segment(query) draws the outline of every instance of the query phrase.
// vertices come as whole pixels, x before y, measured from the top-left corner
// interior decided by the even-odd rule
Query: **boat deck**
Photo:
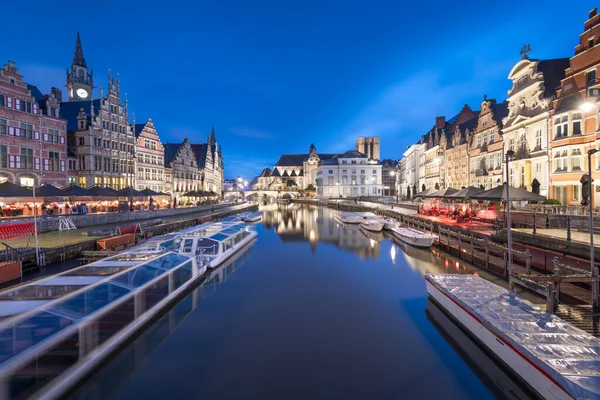
[[[554,315],[543,310],[508,290],[479,277],[472,275],[427,274],[425,278],[432,285],[484,327],[526,359],[533,367],[542,371],[549,379],[554,381],[574,398],[596,399],[600,397],[600,340]]]

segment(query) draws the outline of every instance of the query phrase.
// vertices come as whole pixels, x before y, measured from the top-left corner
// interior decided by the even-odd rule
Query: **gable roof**
[[[164,151],[164,163],[165,167],[169,167],[171,162],[172,162],[176,155],[178,151],[181,144],[169,143],[163,145]]]
[[[197,164],[198,168],[205,168],[206,166],[206,157],[208,149],[208,145],[206,144],[191,144],[192,149],[194,152],[196,156]]]
[[[140,138],[139,137],[142,131],[146,125],[147,124],[135,124],[133,128],[134,133],[136,138]]]
[[[558,88],[560,87],[562,79],[565,77],[565,71],[570,65],[570,58],[557,58],[559,59],[540,60],[537,66],[537,70],[543,73],[544,81],[544,97],[549,98],[555,96]]]
[[[275,168],[274,169],[271,175],[273,177],[281,177],[281,175],[278,170],[279,169]]]
[[[340,156],[337,158],[366,158],[368,157],[364,154],[355,150],[348,150]],[[336,157],[332,157],[330,158],[334,158]]]
[[[74,131],[78,130],[77,119],[81,108],[83,108],[86,115],[89,117],[91,116],[91,104],[93,103],[95,110],[99,110],[101,106],[100,99],[95,99],[91,101],[90,100],[80,101],[62,102],[60,106],[60,110],[59,117],[68,121],[67,126],[67,131]]]
[[[271,169],[267,167],[263,169],[263,170],[259,176],[260,177],[267,177],[271,176],[272,171],[271,170]]]

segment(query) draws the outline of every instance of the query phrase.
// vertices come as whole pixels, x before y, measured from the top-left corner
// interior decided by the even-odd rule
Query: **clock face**
[[[78,88],[76,92],[79,97],[82,98],[86,98],[88,97],[88,93],[85,89],[81,88]]]

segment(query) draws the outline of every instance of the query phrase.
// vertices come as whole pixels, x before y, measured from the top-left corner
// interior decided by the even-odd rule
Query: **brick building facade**
[[[0,71],[0,180],[19,184],[30,187],[48,183],[57,186],[66,186],[67,179],[66,121],[59,118],[61,94],[59,90],[53,88],[52,93],[45,96],[35,87],[26,83],[13,62],[9,61]]]

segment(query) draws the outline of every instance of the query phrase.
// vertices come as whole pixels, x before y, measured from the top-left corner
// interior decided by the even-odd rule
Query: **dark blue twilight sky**
[[[139,123],[152,116],[163,142],[183,140],[204,141],[213,123],[223,148],[227,177],[241,175],[250,178],[277,161],[281,153],[305,152],[313,142],[320,152],[336,152],[353,148],[355,138],[362,135],[381,135],[382,157],[399,159],[404,149],[432,126],[436,115],[453,116],[466,103],[477,109],[484,93],[503,101],[510,86],[507,75],[519,58],[519,46],[530,42],[534,58],[572,57],[588,11],[596,5],[591,1],[543,1],[433,1],[280,1],[159,1],[123,0],[93,2],[11,1],[1,6],[3,37],[0,41],[0,61],[14,60],[27,81],[44,90],[65,84],[65,69],[72,61],[76,32],[80,30],[87,64],[95,70],[95,84],[106,83],[107,68],[120,73],[122,91],[128,94],[130,108]]]

